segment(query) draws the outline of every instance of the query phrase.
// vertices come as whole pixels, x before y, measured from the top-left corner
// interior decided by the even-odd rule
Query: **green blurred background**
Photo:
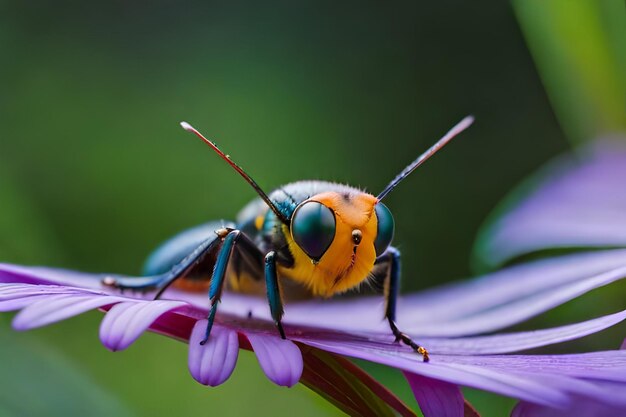
[[[146,254],[162,240],[182,229],[211,219],[230,218],[256,194],[224,163],[177,125],[185,119],[214,139],[266,189],[299,179],[324,179],[348,183],[378,193],[403,167],[466,114],[474,114],[478,122],[465,134],[387,197],[398,227],[395,241],[404,253],[403,291],[414,291],[471,275],[469,258],[475,234],[487,214],[511,187],[551,157],[571,147],[563,132],[578,142],[599,132],[577,128],[556,94],[550,88],[551,54],[538,64],[551,96],[547,94],[510,3],[498,1],[483,2],[480,7],[463,1],[419,2],[187,2],[159,1],[146,2],[90,2],[0,1],[0,260],[13,263],[42,264],[98,272],[137,273]],[[187,374],[185,344],[146,334],[130,350],[113,355],[100,346],[97,335],[98,312],[26,334],[9,331],[9,315],[0,316],[0,415],[112,415],[230,415],[289,416],[296,410],[303,416],[340,414],[302,386],[289,390],[276,387],[263,376],[252,354],[243,351],[233,378],[219,388],[203,388]],[[552,23],[537,3],[516,8],[527,36],[536,35],[534,54],[540,59],[544,37],[552,37]],[[514,401],[468,390],[466,395],[485,416],[502,416]],[[369,366],[369,370],[414,406],[410,392],[397,372]],[[574,309],[565,307],[531,324],[544,326],[573,318]],[[579,347],[615,346],[616,332],[597,342],[583,342]],[[600,294],[610,307],[621,302],[609,292]],[[604,8],[623,10],[623,1],[604,1]],[[559,8],[553,19],[565,17]]]

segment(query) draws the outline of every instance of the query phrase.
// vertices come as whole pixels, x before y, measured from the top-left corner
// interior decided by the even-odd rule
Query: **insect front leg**
[[[210,335],[214,321],[218,305],[221,300],[221,296],[224,282],[228,265],[236,243],[240,236],[242,236],[242,232],[238,230],[231,230],[224,238],[218,254],[211,279],[209,290],[210,310],[208,316],[208,321],[205,336],[199,344],[203,345],[206,343]]]
[[[205,336],[200,343],[205,344],[210,335],[214,321],[218,305],[220,301],[228,266],[234,255],[239,265],[236,265],[236,270],[245,265],[250,271],[254,271],[255,277],[257,269],[259,270],[263,262],[263,258],[262,253],[252,240],[241,230],[232,229],[228,229],[228,233],[223,239],[222,245],[218,253],[211,279],[209,290],[210,308]]]
[[[390,246],[376,261],[376,265],[385,265],[385,276],[384,287],[386,304],[385,307],[385,317],[388,321],[391,330],[396,339],[396,342],[401,342],[411,347],[413,350],[422,355],[424,361],[427,362],[429,358],[428,350],[416,343],[407,335],[398,329],[396,322],[396,307],[400,284],[400,252],[395,248]]]
[[[207,256],[216,250],[221,245],[223,240],[231,229],[222,228],[215,231],[215,235],[205,240],[199,245],[188,255],[177,264],[173,266],[171,270],[163,274],[146,277],[132,278],[107,276],[102,281],[103,285],[123,290],[132,290],[144,292],[148,292],[154,290],[158,290],[154,299],[158,299],[165,290],[176,280],[184,277],[196,266],[205,260]]]
[[[281,320],[284,314],[283,304],[277,277],[276,266],[276,252],[271,250],[265,257],[265,277],[268,303],[269,303],[271,315],[282,339],[286,339],[286,337],[282,325]]]

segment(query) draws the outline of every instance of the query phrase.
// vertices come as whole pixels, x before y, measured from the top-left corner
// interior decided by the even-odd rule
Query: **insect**
[[[208,289],[210,304],[207,328],[202,344],[208,340],[224,286],[243,292],[261,292],[266,294],[272,318],[282,339],[287,338],[281,322],[283,315],[283,294],[286,290],[311,296],[329,297],[353,289],[370,277],[383,283],[385,296],[385,318],[396,341],[406,344],[428,361],[428,351],[400,330],[396,324],[396,308],[400,279],[400,252],[391,245],[394,232],[394,222],[391,211],[381,202],[401,181],[473,122],[473,117],[467,116],[437,142],[402,171],[376,196],[345,185],[322,181],[299,181],[280,187],[268,194],[238,165],[212,142],[185,121],[180,124],[184,129],[195,134],[210,147],[250,184],[259,197],[242,209],[236,222],[210,222],[182,232],[165,242],[150,255],[145,264],[143,278],[104,278],[103,284],[124,290],[156,291],[156,299],[172,284],[186,290]]]

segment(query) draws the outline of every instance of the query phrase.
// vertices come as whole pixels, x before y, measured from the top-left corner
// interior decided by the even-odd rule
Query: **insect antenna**
[[[425,152],[416,159],[394,178],[377,197],[379,201],[389,194],[399,183],[438,151],[442,148],[460,133],[469,127],[474,121],[474,116],[467,116],[458,123],[451,129],[438,141]]]
[[[241,167],[231,160],[230,156],[221,151],[216,144],[202,135],[201,133],[188,123],[183,121],[180,124],[182,128],[194,134],[198,137],[210,147],[224,160],[247,181],[275,214],[279,220],[285,224],[289,224],[289,220],[269,197],[260,187]]]

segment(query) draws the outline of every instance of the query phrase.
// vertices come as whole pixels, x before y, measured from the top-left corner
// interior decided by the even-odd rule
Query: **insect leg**
[[[395,247],[389,247],[376,261],[377,265],[383,264],[386,265],[385,282],[385,297],[386,301],[385,310],[385,317],[388,321],[391,330],[396,339],[396,342],[402,342],[412,348],[413,350],[422,355],[425,362],[429,360],[428,350],[416,343],[407,335],[399,330],[396,324],[396,307],[400,284],[400,253]]]
[[[284,313],[283,304],[277,277],[276,266],[276,251],[270,251],[265,257],[265,274],[267,297],[269,303],[271,315],[279,332],[282,339],[286,339],[283,327],[281,321]]]
[[[217,237],[212,237],[204,241],[186,257],[166,273],[148,277],[117,277],[107,276],[101,281],[105,285],[122,290],[134,290],[146,292],[154,290],[158,290],[155,299],[159,298],[162,293],[176,280],[187,275],[191,269],[200,263],[221,244],[224,237],[229,233],[229,229],[221,229],[216,231]]]
[[[252,240],[241,231],[234,229],[226,229],[227,233],[223,239],[222,244],[217,256],[210,283],[209,291],[210,309],[208,316],[208,321],[204,339],[199,343],[204,345],[209,338],[217,310],[217,307],[221,299],[222,290],[224,285],[227,269],[233,254],[238,253],[241,257],[241,262],[253,266],[257,264],[261,265],[262,257],[261,253]]]
[[[221,299],[221,295],[229,261],[238,238],[243,234],[238,230],[231,230],[223,240],[222,245],[218,254],[211,279],[209,290],[210,310],[208,316],[208,321],[204,339],[199,343],[203,346],[206,343],[209,337],[214,321],[218,305]]]

